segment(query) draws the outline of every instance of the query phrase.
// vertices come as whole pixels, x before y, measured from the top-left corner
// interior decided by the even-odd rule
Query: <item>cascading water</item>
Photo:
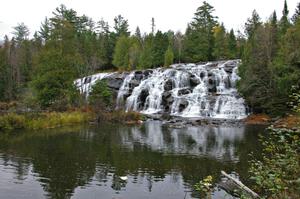
[[[139,85],[135,87],[126,101],[126,111],[130,110],[139,111],[146,114],[150,114],[167,112],[174,116],[189,117],[239,119],[244,119],[247,115],[246,106],[243,98],[239,96],[236,87],[235,89],[236,81],[240,78],[237,74],[237,68],[240,61],[234,60],[233,61],[209,63],[197,65],[195,64],[179,64],[173,65],[169,68],[165,69],[160,68],[153,70],[153,73],[141,81]],[[124,81],[124,83],[119,91],[118,97],[121,97],[124,91],[123,88],[129,89],[130,81]]]
[[[92,86],[96,83],[97,80],[100,80],[109,77],[115,73],[99,73],[94,75],[85,77],[80,79],[75,80],[74,82],[75,86],[79,89],[80,93],[85,95],[87,98],[91,90]]]
[[[117,108],[123,108],[127,111],[133,110],[141,112],[145,114],[158,114],[167,113],[173,116],[203,118],[243,119],[248,115],[244,99],[239,96],[236,87],[236,83],[239,78],[237,72],[239,60],[214,62],[203,64],[177,64],[173,65],[168,68],[160,68],[151,70],[139,71],[134,71],[130,73],[102,73],[76,80],[75,83],[82,93],[88,95],[91,90],[91,86],[99,79],[108,79],[108,86],[117,92]]]

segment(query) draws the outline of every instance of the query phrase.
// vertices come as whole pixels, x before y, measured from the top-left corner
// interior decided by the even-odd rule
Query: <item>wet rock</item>
[[[151,70],[145,70],[143,73],[145,77],[147,77],[154,72]]]
[[[172,95],[171,91],[167,91],[166,93],[165,91],[162,95],[162,104],[165,108],[165,111],[168,112],[170,108],[171,107],[173,102],[174,102],[174,99]]]
[[[190,79],[190,83],[191,87],[196,87],[199,83],[200,85],[200,80],[194,75],[191,75]]]
[[[233,61],[231,62],[227,62],[224,66],[224,70],[228,73],[232,73],[233,72],[233,68],[235,68],[237,64],[237,63]]]
[[[191,93],[192,92],[190,88],[184,88],[179,90],[178,91],[178,96],[186,95]]]
[[[205,76],[206,75],[205,72],[201,72],[200,74],[200,78],[203,79]]]
[[[129,84],[130,89],[131,88],[134,88],[139,85],[140,81],[136,80],[137,79],[132,79]]]
[[[208,80],[208,91],[213,93],[217,92],[217,82],[213,76],[211,76]]]
[[[169,79],[165,82],[164,86],[164,90],[166,91],[169,91],[173,89],[173,81],[170,79]]]
[[[84,84],[87,84],[91,82],[91,77],[88,77],[84,78]]]
[[[144,107],[146,100],[149,95],[149,91],[147,89],[143,89],[140,94],[138,98],[139,104],[140,102],[140,108]]]
[[[179,112],[182,112],[185,108],[186,110],[186,108],[188,105],[189,104],[188,101],[182,101],[181,103],[180,101],[179,108]]]
[[[143,79],[144,76],[143,71],[135,71],[134,78],[134,79],[139,81]]]

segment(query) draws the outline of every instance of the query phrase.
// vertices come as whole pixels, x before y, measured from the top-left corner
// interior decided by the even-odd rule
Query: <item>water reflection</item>
[[[165,153],[178,154],[185,154],[201,156],[207,156],[225,161],[239,161],[239,157],[236,153],[236,143],[242,141],[245,136],[245,127],[189,127],[181,129],[166,129],[162,127],[158,121],[156,122],[149,122],[145,124],[144,128],[135,127],[130,129],[121,129],[121,135],[122,143],[133,150],[135,146],[139,144],[144,145],[155,151],[161,151]]]
[[[236,171],[246,178],[247,160],[249,151],[259,152],[256,142],[258,129],[254,127],[230,128],[198,127],[190,127],[182,129],[169,129],[164,127],[158,122],[147,122],[141,127],[130,127],[111,125],[103,125],[99,127],[82,127],[47,131],[35,133],[24,132],[13,135],[0,135],[0,198],[71,198],[150,198],[188,198],[197,197],[196,192],[191,192],[193,185],[202,178],[209,175],[219,176],[219,170]],[[218,198],[222,192],[216,191],[213,198]],[[125,176],[129,179],[123,180],[121,176]]]

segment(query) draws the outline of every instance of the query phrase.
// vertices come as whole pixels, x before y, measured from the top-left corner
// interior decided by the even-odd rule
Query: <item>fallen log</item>
[[[236,185],[237,185],[238,188],[242,190],[248,194],[253,198],[257,199],[261,197],[260,196],[245,185],[239,180],[231,176],[224,171],[221,171],[221,174],[227,178]]]

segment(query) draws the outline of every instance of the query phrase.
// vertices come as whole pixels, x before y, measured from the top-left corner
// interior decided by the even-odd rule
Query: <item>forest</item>
[[[239,31],[227,30],[214,13],[214,7],[205,2],[195,12],[193,20],[189,23],[185,33],[169,31],[163,32],[155,29],[155,21],[152,17],[152,32],[142,34],[138,26],[133,34],[129,30],[129,22],[121,15],[115,17],[113,27],[103,20],[95,21],[85,15],[79,16],[75,10],[69,9],[62,5],[55,10],[50,18],[45,18],[41,24],[40,29],[33,34],[33,38],[29,37],[30,31],[26,25],[22,23],[14,27],[13,38],[5,37],[0,49],[0,100],[4,102],[16,101],[25,107],[37,106],[42,109],[65,109],[69,107],[80,106],[80,99],[72,82],[76,78],[86,76],[101,71],[129,70],[155,68],[169,65],[175,63],[193,63],[217,60],[242,59],[242,64],[239,71],[240,78],[239,89],[254,112],[271,114],[276,115],[286,113],[288,109],[287,104],[290,100],[290,95],[299,90],[300,47],[300,3],[291,18],[289,18],[289,10],[285,1],[282,17],[278,19],[276,11],[270,15],[269,19],[263,23],[255,9],[245,24],[244,32]]]

